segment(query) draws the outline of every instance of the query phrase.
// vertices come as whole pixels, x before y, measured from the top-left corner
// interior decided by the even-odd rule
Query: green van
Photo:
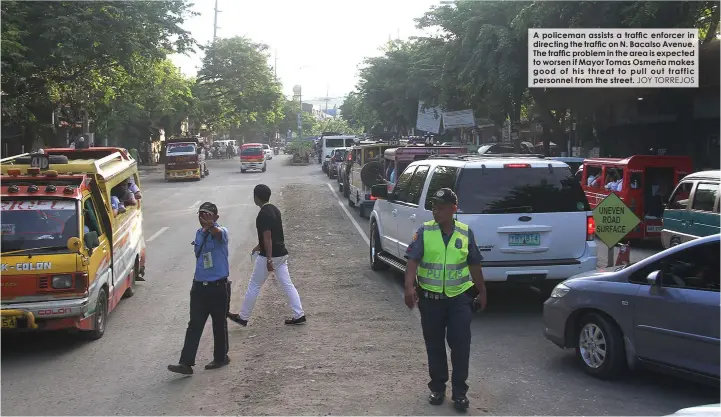
[[[688,175],[681,180],[673,192],[663,213],[662,243],[665,249],[690,240],[720,233],[719,199],[721,183],[721,170],[699,172]]]

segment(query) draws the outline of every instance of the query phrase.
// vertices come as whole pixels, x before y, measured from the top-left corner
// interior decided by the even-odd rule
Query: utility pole
[[[276,82],[277,80],[277,63],[278,59],[277,54],[277,48],[276,48],[274,53],[275,57],[274,59],[275,63],[274,64],[274,75]]]
[[[218,20],[218,12],[219,14],[218,5],[218,0],[215,0],[214,17],[213,36],[213,41],[215,41],[217,36],[217,32],[218,26],[217,22]]]

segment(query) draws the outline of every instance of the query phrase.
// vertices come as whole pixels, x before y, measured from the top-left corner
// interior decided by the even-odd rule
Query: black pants
[[[229,310],[229,283],[226,278],[221,280],[206,283],[194,281],[190,293],[190,318],[179,363],[194,366],[197,352],[204,327],[209,315],[212,320],[214,343],[213,357],[215,361],[224,361],[229,350],[228,339],[228,333],[226,317]]]
[[[445,392],[448,379],[448,366],[445,345],[447,340],[451,352],[452,374],[451,382],[453,395],[466,395],[468,388],[466,382],[468,377],[471,336],[470,324],[471,322],[473,297],[467,292],[455,297],[437,300],[424,298],[423,290],[419,289],[419,309],[421,316],[421,321],[428,359],[430,380],[428,387],[433,392]]]

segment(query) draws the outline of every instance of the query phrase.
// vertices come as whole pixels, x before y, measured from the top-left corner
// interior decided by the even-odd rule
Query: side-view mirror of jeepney
[[[77,237],[72,237],[68,239],[67,244],[67,248],[72,252],[76,253],[80,253],[82,247],[82,243],[80,239]]]
[[[388,199],[388,194],[387,185],[385,184],[376,184],[371,187],[371,195],[376,198],[387,199]]]
[[[91,254],[93,250],[93,249],[97,248],[100,244],[99,239],[97,232],[91,231],[92,232],[85,233],[83,239],[86,247]]]

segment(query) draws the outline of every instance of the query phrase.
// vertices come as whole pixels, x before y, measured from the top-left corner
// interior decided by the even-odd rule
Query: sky
[[[277,73],[286,95],[291,96],[294,85],[301,85],[303,101],[318,104],[314,99],[324,97],[338,97],[328,105],[340,104],[343,97],[353,90],[357,82],[358,67],[366,57],[382,55],[380,49],[390,37],[404,39],[422,34],[415,26],[415,18],[420,17],[434,5],[440,5],[440,0],[346,0],[342,1],[292,0],[218,0],[218,37],[246,36],[254,41],[269,44],[271,53],[269,64],[274,65],[274,52],[277,57]],[[201,14],[185,21],[184,26],[201,45],[212,40],[215,0],[195,0],[194,11]],[[175,55],[170,58],[188,75],[195,75],[201,64],[202,55],[196,54],[189,55]]]

